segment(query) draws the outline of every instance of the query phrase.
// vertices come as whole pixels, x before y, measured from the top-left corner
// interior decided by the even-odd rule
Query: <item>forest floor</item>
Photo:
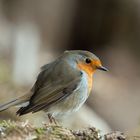
[[[23,122],[1,121],[0,124],[0,140],[125,140],[126,138],[123,133],[119,132],[113,132],[109,134],[103,135],[101,135],[100,130],[98,130],[95,128],[94,127],[86,128],[83,130],[71,130],[62,126],[50,124],[46,125],[44,123],[44,127],[40,128],[35,127],[29,123],[27,122],[29,121]]]

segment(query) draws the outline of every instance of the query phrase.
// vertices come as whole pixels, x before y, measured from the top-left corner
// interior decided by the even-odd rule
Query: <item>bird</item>
[[[55,60],[41,67],[41,71],[38,75],[37,79],[31,90],[24,95],[13,100],[3,105],[0,105],[0,112],[10,108],[11,107],[15,106],[19,106],[20,107],[16,114],[20,116],[23,115],[30,113],[35,113],[39,111],[43,111],[47,114],[49,119],[51,123],[56,123],[56,122],[55,118],[78,111],[85,102],[89,96],[91,92],[93,83],[93,76],[96,70],[99,70],[108,71],[108,69],[102,66],[101,60],[94,54],[92,52],[84,50],[68,50],[70,51],[66,51]]]

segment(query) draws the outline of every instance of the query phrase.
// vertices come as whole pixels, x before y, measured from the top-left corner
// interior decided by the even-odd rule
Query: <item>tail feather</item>
[[[22,104],[25,106],[24,104],[29,102],[29,96],[25,95],[21,97],[20,97],[9,102],[5,104],[1,105],[0,106],[0,112],[5,110],[13,106],[16,106],[21,105],[22,107]]]
[[[21,103],[22,102],[18,99],[14,99],[16,100],[13,100],[5,104],[0,106],[0,111],[3,111],[13,106],[15,106]]]
[[[19,116],[24,115],[28,113],[29,113],[28,108],[30,106],[25,106],[27,107],[22,107],[15,113]]]

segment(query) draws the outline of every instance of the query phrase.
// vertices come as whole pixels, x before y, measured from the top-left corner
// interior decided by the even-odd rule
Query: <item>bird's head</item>
[[[70,56],[71,60],[75,61],[78,68],[79,69],[87,72],[92,74],[97,70],[109,71],[108,70],[108,69],[102,66],[102,64],[100,60],[97,56],[92,53],[88,51],[76,50],[72,50],[74,51],[68,51],[64,52],[66,53]]]

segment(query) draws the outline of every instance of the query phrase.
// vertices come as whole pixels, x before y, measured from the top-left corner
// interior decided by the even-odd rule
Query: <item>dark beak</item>
[[[97,69],[104,71],[108,71],[108,69],[102,66],[98,66],[100,67],[97,67]]]

